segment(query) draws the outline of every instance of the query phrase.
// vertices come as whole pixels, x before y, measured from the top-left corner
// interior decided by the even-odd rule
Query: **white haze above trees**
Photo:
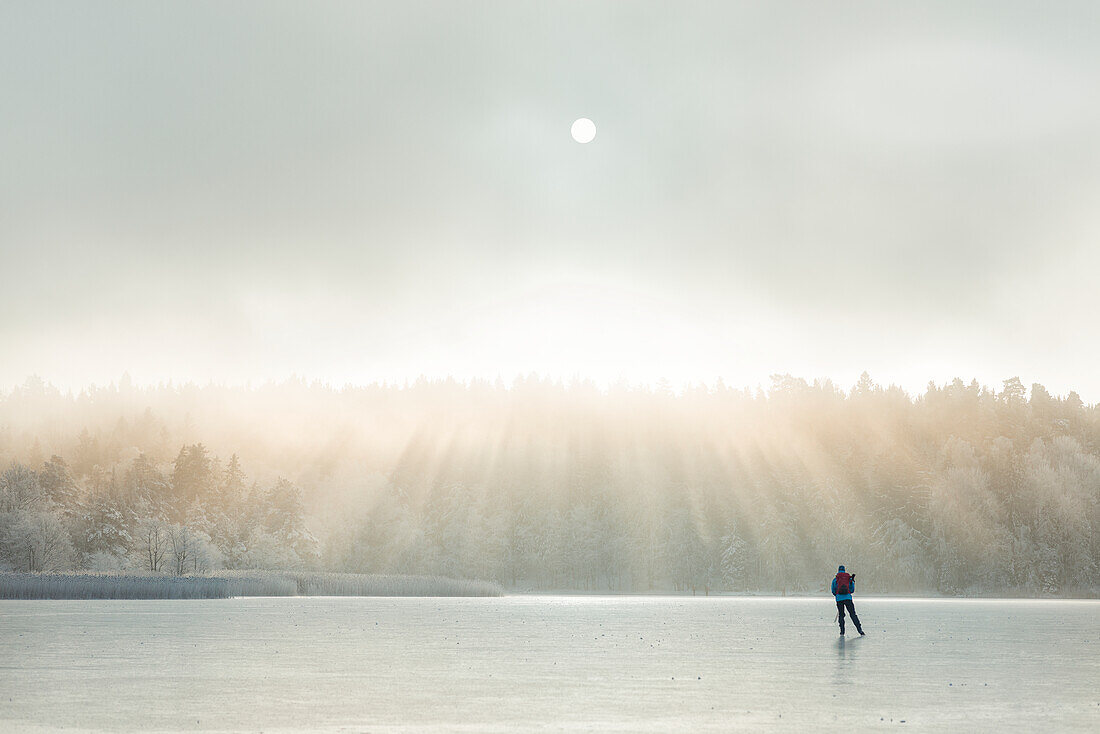
[[[333,388],[293,381],[251,390],[219,387],[118,385],[65,395],[34,378],[0,399],[0,562],[7,570],[118,569],[179,573],[223,569],[299,569],[435,575],[493,580],[515,589],[820,591],[839,562],[858,572],[863,591],[1052,594],[1095,593],[1100,579],[1100,409],[1010,378],[998,391],[958,380],[912,397],[864,377],[850,390],[778,375],[766,393],[705,386],[675,394],[668,390],[519,379],[512,385],[423,380],[408,387]]]

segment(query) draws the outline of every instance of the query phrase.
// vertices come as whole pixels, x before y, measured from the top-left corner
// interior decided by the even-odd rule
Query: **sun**
[[[579,118],[572,123],[571,130],[571,136],[577,142],[583,144],[590,142],[595,138],[596,132],[596,127],[592,120],[585,118]]]

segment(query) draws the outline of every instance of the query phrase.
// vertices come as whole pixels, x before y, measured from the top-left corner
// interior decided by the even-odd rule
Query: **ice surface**
[[[516,596],[500,598],[273,598],[137,601],[0,601],[0,731],[60,728],[131,731],[168,730],[490,731],[529,730],[605,731],[858,730],[890,726],[957,731],[1100,731],[1100,602],[855,599],[868,638],[839,640],[831,599]]]

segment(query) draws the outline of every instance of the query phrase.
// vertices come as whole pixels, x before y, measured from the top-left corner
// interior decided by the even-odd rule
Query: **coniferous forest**
[[[343,388],[293,381],[250,388],[187,385],[133,386],[126,377],[114,385],[65,394],[35,377],[0,398],[0,571],[125,570],[182,574],[223,569],[298,569],[436,575],[497,581],[509,589],[540,590],[817,593],[841,562],[857,572],[862,593],[1096,595],[1100,581],[1100,409],[1012,378],[996,389],[958,380],[914,394],[878,385],[866,374],[850,389],[777,374],[766,389],[637,387],[521,378],[510,384],[445,380]]]

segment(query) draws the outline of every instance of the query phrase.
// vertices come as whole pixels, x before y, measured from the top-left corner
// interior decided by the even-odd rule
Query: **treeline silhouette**
[[[8,570],[119,569],[182,573],[224,568],[315,569],[480,578],[521,589],[819,592],[840,562],[858,573],[863,593],[1095,594],[1100,580],[1100,409],[1011,378],[998,390],[957,380],[912,397],[897,387],[879,387],[866,373],[851,390],[777,374],[765,392],[704,385],[675,393],[669,389],[523,378],[511,384],[420,380],[412,384],[338,388],[296,381],[246,388],[120,384],[65,394],[34,378],[0,399],[0,564]]]

